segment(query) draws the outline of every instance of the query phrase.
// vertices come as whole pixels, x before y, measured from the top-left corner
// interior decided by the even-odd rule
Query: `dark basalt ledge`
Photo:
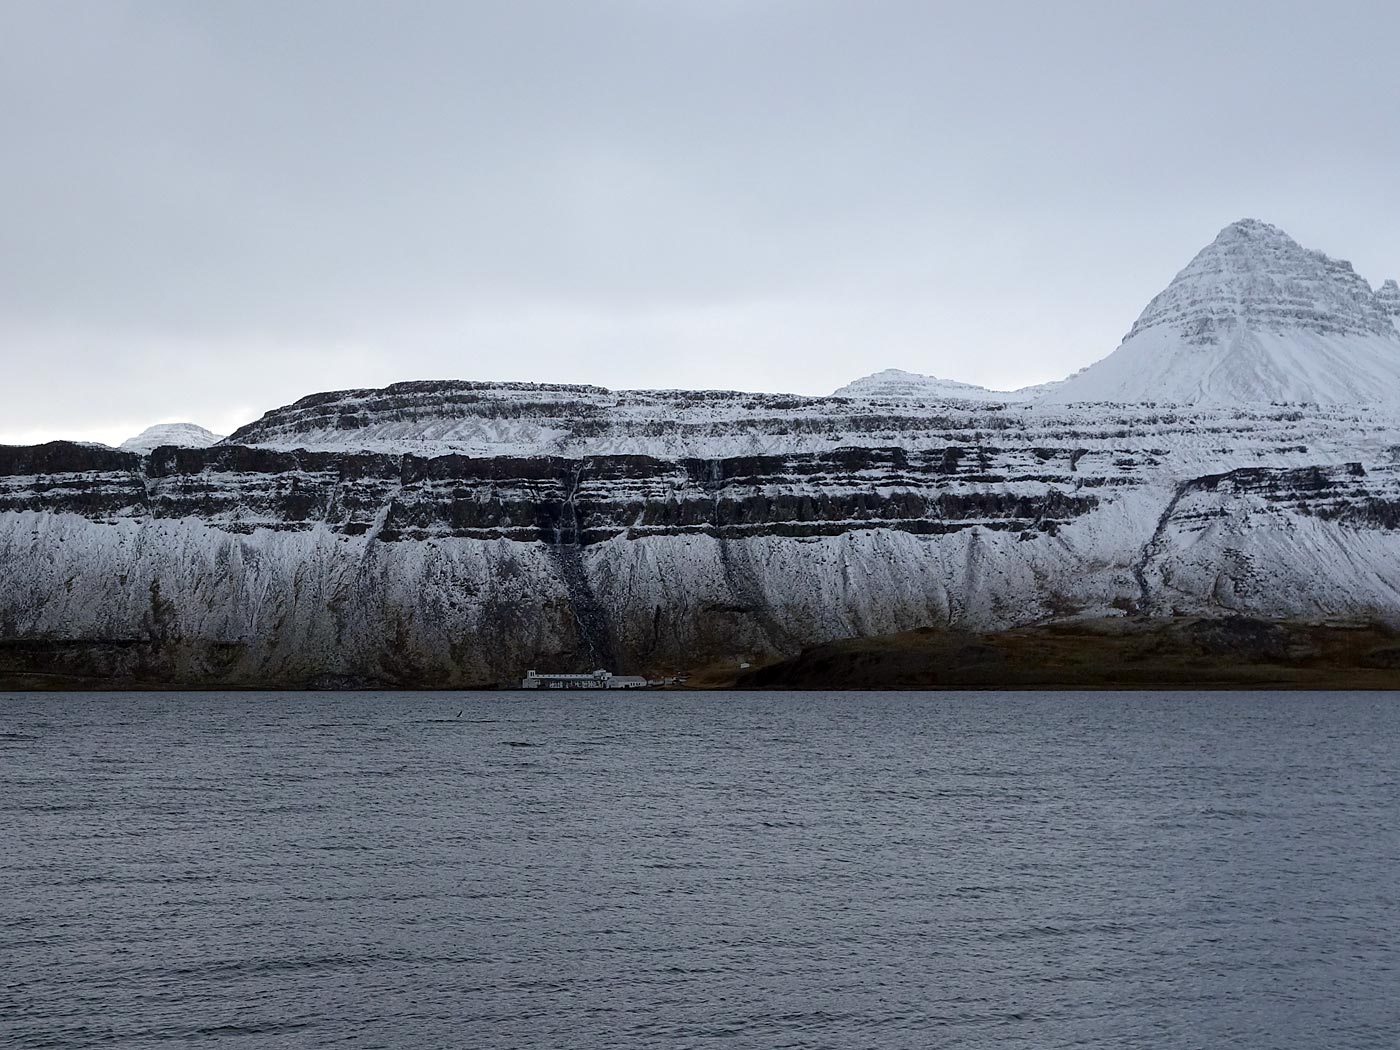
[[[562,384],[509,384],[513,390],[538,393],[541,402],[518,398],[503,399],[497,396],[501,383],[446,380],[427,380],[396,383],[384,388],[370,388],[316,393],[265,414],[262,418],[238,429],[227,440],[231,443],[256,442],[287,431],[289,422],[300,428],[321,428],[350,431],[389,419],[399,421],[468,414],[483,418],[534,418],[558,412],[583,420],[600,416],[604,409],[592,399],[608,396],[610,392],[602,387]]]
[[[138,469],[141,457],[136,453],[64,441],[55,441],[33,446],[0,445],[0,477],[33,476],[80,473],[134,471]]]
[[[614,538],[694,534],[720,537],[832,535],[875,528],[935,536],[976,526],[1031,535],[1048,534],[1096,508],[1103,490],[1136,483],[1131,477],[1086,477],[1079,468],[1083,449],[953,446],[923,451],[888,448],[844,448],[817,454],[666,460],[628,454],[585,458],[428,456],[287,450],[226,445],[203,449],[161,447],[146,455],[56,441],[34,447],[0,447],[0,510],[76,513],[95,521],[195,519],[224,532],[299,531],[321,526],[351,537],[372,533],[381,542],[464,539],[587,544]],[[1359,463],[1323,467],[1245,468],[1181,482],[1180,493],[1216,491],[1257,496],[1307,514],[1360,527],[1400,527],[1400,504],[1369,489],[1367,473]],[[1012,483],[1044,486],[1038,494],[1013,494],[1005,490]]]
[[[889,636],[845,640],[808,649],[796,657],[738,674],[729,669],[695,677],[697,686],[750,689],[922,690],[1071,689],[1195,690],[1204,689],[1400,689],[1400,633],[1380,624],[1314,624],[1232,617],[1221,618],[1113,619],[1055,623],[988,633],[924,630]]]
[[[1036,449],[1014,474],[1006,464],[1022,452],[952,446],[918,453],[899,448],[844,448],[821,454],[665,460],[631,454],[589,457],[474,457],[290,451],[230,445],[201,449],[161,447],[144,456],[64,443],[32,448],[0,448],[0,510],[69,512],[99,521],[193,519],[230,533],[303,530],[323,525],[350,537],[371,533],[383,543],[437,539],[505,539],[552,544],[589,544],[622,535],[819,536],[873,528],[937,535],[977,525],[1032,534],[1053,534],[1061,525],[1096,508],[1098,500],[1073,472],[1081,450]],[[995,487],[1010,481],[1045,485],[1038,495],[1010,494]],[[1063,474],[1045,473],[1047,464],[1058,464]]]
[[[0,511],[30,511],[147,526],[139,543],[127,544],[151,566],[149,611],[107,637],[17,636],[15,615],[0,618],[0,683],[9,688],[472,688],[492,685],[521,666],[691,672],[697,684],[779,687],[995,688],[1216,686],[1400,687],[1400,642],[1385,628],[1204,620],[1139,619],[1049,624],[983,635],[931,632],[839,642],[813,649],[769,599],[756,566],[776,545],[715,542],[710,567],[724,579],[723,603],[691,607],[682,597],[638,610],[586,556],[587,545],[620,537],[637,541],[673,536],[735,540],[837,536],[876,530],[932,536],[976,528],[1065,552],[1045,538],[1112,495],[1088,484],[1078,450],[955,445],[929,450],[846,448],[820,454],[667,460],[638,456],[480,458],[270,450],[227,445],[206,449],[159,448],[146,455],[55,442],[0,450]],[[370,569],[401,554],[452,574],[456,563],[412,544],[505,539],[541,546],[559,589],[541,603],[492,594],[492,581],[443,578],[440,586],[382,604],[382,578],[366,573],[332,593],[318,596],[316,576],[272,577],[270,597],[295,612],[265,621],[259,636],[202,634],[199,618],[182,621],[174,604],[205,600],[165,573],[159,548],[166,527],[195,530],[172,541],[181,549],[201,550],[200,528],[226,533],[320,529],[361,540],[366,549],[328,550],[329,563]],[[1280,515],[1314,515],[1359,529],[1396,528],[1400,521],[1391,465],[1245,469],[1181,481],[1133,570],[1146,600],[1112,605],[1137,614],[1152,608],[1150,563],[1176,529],[1267,503]],[[519,571],[512,548],[468,552],[504,581]],[[17,530],[19,557],[49,558],[47,531]],[[471,636],[432,634],[460,604],[471,605]],[[736,681],[735,652],[788,657]],[[210,556],[256,560],[259,546],[217,540]],[[1026,618],[1067,614],[1049,593],[1029,596]],[[783,556],[794,572],[825,571],[821,557],[805,563],[789,546]],[[303,647],[306,627],[317,628],[321,643]],[[74,575],[87,571],[78,543]]]

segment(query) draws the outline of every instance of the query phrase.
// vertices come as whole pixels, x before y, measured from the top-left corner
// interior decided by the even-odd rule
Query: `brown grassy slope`
[[[926,630],[874,638],[845,640],[807,650],[794,658],[728,676],[702,676],[694,683],[716,687],[792,689],[920,689],[1121,688],[1132,689],[1259,688],[1400,689],[1400,635],[1383,626],[1279,623],[1241,618],[1150,621],[1119,619],[1052,624],[987,634]]]

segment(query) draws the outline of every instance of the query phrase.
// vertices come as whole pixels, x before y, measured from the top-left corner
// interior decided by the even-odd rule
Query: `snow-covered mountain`
[[[312,395],[261,416],[218,444],[203,428],[143,434],[134,452],[66,443],[0,448],[0,681],[216,685],[478,685],[511,679],[529,666],[649,672],[774,662],[828,642],[928,629],[992,631],[1076,621],[1143,624],[1240,617],[1400,629],[1400,401],[1394,400],[1400,290],[1392,281],[1375,292],[1346,265],[1300,248],[1274,227],[1234,224],[1152,303],[1117,353],[1033,401],[907,373],[884,372],[829,398],[717,391],[620,391],[558,384],[421,381]],[[1400,667],[1400,644],[1358,654],[1375,667]]]
[[[119,448],[130,451],[148,451],[163,446],[172,446],[194,448],[203,448],[214,444],[223,439],[223,435],[216,434],[194,423],[185,422],[152,425],[139,434],[122,442]]]
[[[1032,401],[1059,382],[1022,387],[1008,391],[995,390],[982,386],[889,368],[852,381],[833,392],[832,397],[876,399],[957,400],[1004,403]]]
[[[1400,284],[1391,278],[1376,291],[1345,262],[1302,247],[1279,228],[1248,218],[1229,225],[1148,305],[1116,352],[1064,380],[1005,391],[888,368],[838,389],[833,396],[1062,404],[1077,402],[1146,403],[1224,406],[1254,403],[1301,403],[1343,405],[1367,402],[1400,403]]]
[[[0,450],[0,678],[215,685],[477,685],[506,680],[533,666],[659,671],[777,660],[829,641],[931,628],[992,631],[1070,619],[1153,621],[1243,615],[1303,621],[1400,623],[1400,419],[1387,408],[1071,406],[672,392],[426,381],[307,397],[208,449],[163,447],[144,454],[64,443]]]
[[[1256,220],[1243,220],[1227,227],[1148,306],[1116,351],[1043,395],[1042,402],[1146,402],[1224,406],[1251,403],[1287,402],[1332,405],[1400,401],[1400,334],[1393,319],[1400,313],[1400,290],[1392,281],[1377,292],[1347,263],[1303,247],[1278,228]]]

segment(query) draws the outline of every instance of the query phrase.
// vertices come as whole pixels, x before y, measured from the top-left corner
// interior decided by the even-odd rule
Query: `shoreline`
[[[923,629],[892,635],[838,640],[748,668],[713,662],[684,670],[691,676],[684,686],[656,687],[643,692],[696,693],[715,691],[1087,691],[1400,690],[1400,631],[1380,623],[1335,624],[1274,621],[1236,617],[1157,620],[1123,618],[1056,622],[992,632]],[[0,645],[0,692],[447,692],[527,692],[507,683],[416,679],[410,675],[375,680],[321,672],[298,679],[221,678],[217,675],[109,676],[82,667],[82,649],[72,643],[12,640]]]

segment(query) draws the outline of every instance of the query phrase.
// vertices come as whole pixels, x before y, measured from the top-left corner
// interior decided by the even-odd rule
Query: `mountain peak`
[[[1337,403],[1378,400],[1400,384],[1400,332],[1392,319],[1400,315],[1400,287],[1387,286],[1377,293],[1347,262],[1304,247],[1279,228],[1256,219],[1244,219],[1228,225],[1151,301],[1114,354],[1076,375],[1049,396],[1052,401],[1146,401],[1223,404],[1273,401]]]
[[[1355,273],[1350,263],[1302,247],[1279,228],[1252,218],[1228,225],[1149,305],[1130,331],[1128,338],[1162,325],[1176,329],[1187,342],[1196,345],[1219,344],[1241,329],[1280,333],[1299,329],[1320,334],[1394,335],[1394,327],[1366,281]]]
[[[1296,246],[1296,242],[1280,228],[1272,224],[1253,218],[1243,218],[1224,227],[1216,237],[1215,243],[1243,240],[1280,242]]]

